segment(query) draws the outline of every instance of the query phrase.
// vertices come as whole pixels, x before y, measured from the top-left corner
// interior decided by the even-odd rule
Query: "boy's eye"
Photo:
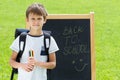
[[[41,18],[38,18],[38,20],[41,20]]]
[[[31,18],[31,20],[35,20],[35,18]]]

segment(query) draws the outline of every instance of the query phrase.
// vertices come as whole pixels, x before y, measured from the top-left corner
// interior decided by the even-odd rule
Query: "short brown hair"
[[[30,13],[31,13],[39,15],[44,17],[44,20],[46,20],[46,17],[48,14],[46,10],[42,4],[38,3],[35,3],[31,5],[27,8],[26,13],[26,17],[27,19]]]

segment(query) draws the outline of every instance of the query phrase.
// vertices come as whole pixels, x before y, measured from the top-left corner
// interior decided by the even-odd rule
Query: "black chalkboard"
[[[48,19],[43,28],[44,30],[48,30],[52,31],[52,35],[55,39],[60,49],[57,53],[56,51],[57,67],[51,71],[51,79],[49,80],[92,80],[91,75],[92,77],[91,70],[91,48],[90,25],[90,19]]]

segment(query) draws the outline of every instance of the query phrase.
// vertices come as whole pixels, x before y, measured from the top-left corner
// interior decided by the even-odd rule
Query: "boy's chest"
[[[36,60],[46,62],[47,60],[47,55],[41,55],[45,52],[43,39],[27,39],[26,42],[24,53],[23,53],[22,57],[23,63],[25,60],[25,63],[28,59],[29,55],[29,51],[32,50],[33,50],[34,54],[34,57]]]

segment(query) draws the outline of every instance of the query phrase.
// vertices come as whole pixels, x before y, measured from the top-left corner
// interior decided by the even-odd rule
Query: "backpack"
[[[20,62],[20,59],[24,51],[26,42],[26,39],[27,33],[30,31],[26,29],[16,29],[15,32],[15,40],[20,34],[19,41],[19,48],[22,48],[21,47],[20,42],[23,41],[24,43],[22,50],[20,49],[20,51],[18,53],[16,60],[18,62]],[[50,46],[50,38],[51,34],[50,36],[51,32],[52,31],[47,31],[43,30],[44,40],[44,45],[45,51],[48,57],[49,53],[48,54],[49,47],[46,46],[46,39],[48,39],[49,40],[49,44]],[[12,68],[12,72],[11,75],[10,80],[13,80],[14,76],[14,74],[17,74],[18,73],[18,69],[14,68]],[[50,71],[48,68],[47,72],[47,76],[48,80],[50,79]],[[49,56],[47,60],[48,62],[49,60]]]

